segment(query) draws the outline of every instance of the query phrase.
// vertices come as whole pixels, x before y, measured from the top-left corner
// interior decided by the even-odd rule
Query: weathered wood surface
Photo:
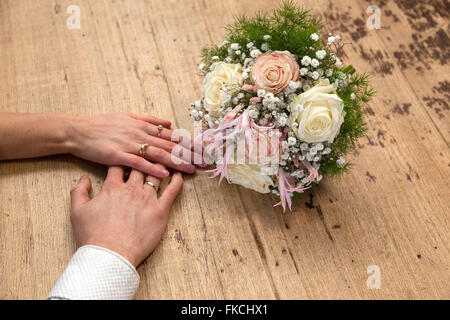
[[[327,32],[340,33],[346,41],[344,61],[353,64],[360,72],[369,72],[378,94],[367,113],[368,133],[352,156],[355,165],[352,173],[339,180],[328,180],[298,201],[293,212],[284,213],[272,207],[276,199],[212,180],[203,171],[187,178],[183,192],[174,206],[168,228],[158,249],[138,270],[142,280],[137,299],[187,298],[266,298],[270,299],[359,298],[450,298],[449,205],[449,81],[448,1],[380,1],[382,30],[370,30],[365,27],[369,2],[361,0],[337,1],[318,0],[301,2],[325,18]],[[199,96],[201,79],[197,74],[200,49],[207,44],[220,42],[225,32],[223,26],[232,21],[233,15],[277,7],[278,1],[228,0],[181,0],[76,1],[81,9],[81,30],[68,30],[66,9],[73,1],[0,0],[0,111],[35,112],[65,112],[88,114],[122,111],[151,114],[172,120],[175,126],[193,130],[186,106]],[[79,176],[86,172],[95,180],[95,190],[99,190],[106,171],[104,167],[65,155],[43,159],[0,163],[0,299],[37,299],[44,298],[75,250],[69,219],[69,190]],[[370,264],[381,268],[381,290],[369,290],[366,284]]]

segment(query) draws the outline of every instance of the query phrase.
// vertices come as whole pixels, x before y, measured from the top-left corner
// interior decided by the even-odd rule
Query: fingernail
[[[168,177],[169,176],[169,172],[166,170],[162,170],[160,171],[161,173],[164,177]]]
[[[194,165],[188,165],[187,168],[187,172],[190,173],[194,173],[196,168]]]

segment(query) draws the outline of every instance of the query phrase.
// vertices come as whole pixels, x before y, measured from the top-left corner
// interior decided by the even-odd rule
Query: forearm
[[[36,114],[14,113],[0,113],[0,160],[40,157],[50,155],[57,154],[70,153],[73,146],[69,136],[73,131],[77,121],[77,116],[65,114]]]
[[[101,247],[88,245],[79,248],[72,258],[64,272],[60,277],[55,285],[52,289],[47,298],[53,300],[107,300],[111,299],[116,300],[127,300],[133,298],[139,286],[139,276],[135,269],[127,259],[112,251]]]

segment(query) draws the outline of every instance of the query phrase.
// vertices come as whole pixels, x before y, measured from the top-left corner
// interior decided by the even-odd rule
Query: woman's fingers
[[[185,137],[177,132],[173,131],[169,129],[158,130],[157,126],[151,124],[144,126],[144,129],[148,135],[147,139],[149,144],[156,147],[163,149],[171,153],[176,147],[176,152],[175,156],[181,158],[190,163],[201,167],[205,167],[207,166],[205,161],[203,161],[202,154],[202,150],[196,155],[193,141],[190,141],[189,137]]]
[[[148,147],[145,155],[146,159],[159,163],[167,167],[170,167],[179,171],[185,172],[190,174],[195,172],[195,165],[190,164],[183,160],[160,148],[155,147],[153,146]]]
[[[162,206],[165,210],[169,211],[172,205],[180,191],[182,187],[183,181],[182,174],[178,172],[173,174],[171,181],[165,189],[162,194],[159,200]]]
[[[195,153],[194,145],[190,138],[184,136],[178,132],[165,128],[160,129],[157,125],[146,123],[148,122],[141,121],[141,128],[147,135],[145,140],[148,144],[167,151],[172,152],[176,148],[176,152],[175,156],[181,158],[190,163],[202,167],[206,167],[207,165],[205,161],[203,161],[201,149],[199,153]]]
[[[177,144],[178,143],[173,142],[163,139],[153,136],[149,135],[146,139],[147,139],[147,143],[152,146],[160,148],[170,152]]]
[[[119,157],[119,160],[122,165],[127,166],[153,176],[160,178],[164,178],[169,176],[169,172],[167,170],[156,165],[139,156],[126,153],[122,153]]]
[[[170,129],[165,128],[159,129],[157,125],[149,124],[145,126],[145,131],[151,136],[157,137],[165,140],[170,141],[176,144],[180,144],[184,147],[193,150],[193,141],[191,141],[190,137],[186,137],[178,132]]]
[[[176,134],[171,130],[166,128],[164,128],[161,130],[159,130],[157,125],[149,124],[145,125],[145,130],[149,135],[177,143],[181,141],[182,141],[182,137]]]
[[[179,144],[159,138],[151,136],[148,136],[147,140],[149,145],[159,148],[171,153],[175,156],[184,160],[189,163],[198,165],[199,166],[205,166],[201,155],[195,155],[195,153]],[[201,162],[199,164],[195,162]]]
[[[144,121],[152,124],[158,126],[156,125],[161,125],[166,128],[170,128],[171,126],[171,122],[167,120],[161,119],[148,115],[144,115],[129,113],[130,116],[135,119]]]
[[[144,129],[148,135],[155,137],[162,140],[168,141],[173,144],[179,144],[186,148],[193,150],[193,144],[191,143],[189,138],[187,139],[182,135],[169,129],[164,128],[160,131],[157,126],[151,124],[147,124]]]

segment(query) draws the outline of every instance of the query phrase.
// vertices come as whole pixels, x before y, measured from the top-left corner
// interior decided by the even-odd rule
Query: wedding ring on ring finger
[[[155,189],[156,191],[156,185],[150,181],[146,181],[145,184],[149,185]]]
[[[147,149],[149,145],[146,143],[142,145],[139,151],[139,156],[143,158],[145,158],[145,156]]]
[[[152,177],[148,176],[150,177],[147,177],[144,183],[144,187],[149,186],[153,188],[156,192],[158,192],[160,184],[160,180],[156,178]]]

